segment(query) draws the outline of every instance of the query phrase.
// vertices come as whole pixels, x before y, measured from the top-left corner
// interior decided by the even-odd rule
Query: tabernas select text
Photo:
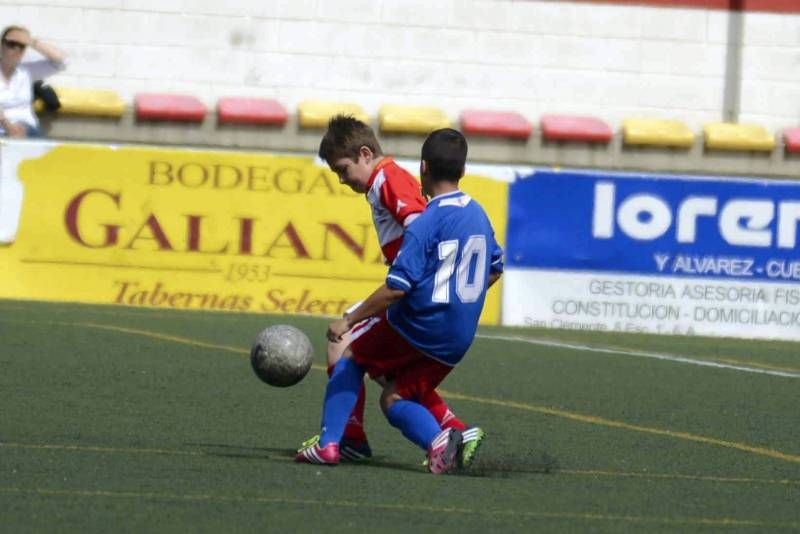
[[[334,316],[340,316],[343,314],[350,302],[344,299],[329,299],[329,300],[314,298],[312,290],[304,289],[298,293],[289,291],[282,289],[272,289],[266,292],[266,300],[260,304],[260,311],[265,312],[299,313],[320,314]]]
[[[294,313],[319,314],[334,316],[341,316],[349,304],[349,300],[338,298],[330,299],[317,297],[312,289],[307,288],[295,290],[271,289],[265,292],[257,299],[251,295],[238,293],[194,292],[181,291],[170,288],[164,282],[157,282],[151,286],[128,280],[119,280],[114,282],[115,292],[114,303],[133,306],[172,307],[170,308]]]
[[[146,286],[135,281],[122,280],[113,282],[117,292],[113,303],[132,306],[170,307],[170,308],[245,311],[250,310],[253,303],[252,296],[233,293],[197,292],[176,291],[167,287],[163,282],[157,282],[152,286]]]

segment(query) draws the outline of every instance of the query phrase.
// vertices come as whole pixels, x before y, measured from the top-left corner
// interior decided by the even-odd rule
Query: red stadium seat
[[[227,123],[265,125],[284,125],[288,119],[288,114],[286,110],[276,99],[226,97],[219,99],[217,105],[218,123]]]
[[[610,142],[614,136],[610,127],[603,121],[593,117],[558,115],[544,115],[541,119],[541,127],[544,140],[552,141],[575,141],[605,143]]]
[[[784,141],[786,151],[790,153],[800,153],[800,127],[783,130],[783,131]]]
[[[206,115],[207,110],[205,105],[198,99],[190,95],[170,94],[142,93],[135,96],[136,117],[140,120],[153,120],[195,122],[202,122]]]
[[[518,139],[528,139],[533,129],[529,121],[519,113],[477,110],[466,110],[461,113],[460,119],[463,132],[467,134]]]

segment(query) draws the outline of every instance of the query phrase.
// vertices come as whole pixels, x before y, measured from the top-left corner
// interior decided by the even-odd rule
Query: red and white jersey
[[[421,193],[420,185],[415,177],[395,163],[391,157],[384,157],[375,168],[369,181],[366,196],[372,210],[372,217],[377,233],[382,252],[389,263],[393,262],[401,245],[405,227],[413,221],[425,208],[426,203]]]

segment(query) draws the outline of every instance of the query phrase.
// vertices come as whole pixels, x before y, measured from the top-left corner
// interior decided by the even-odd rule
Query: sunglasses
[[[15,48],[19,50],[23,50],[27,47],[26,46],[25,44],[20,42],[6,39],[2,39],[2,44],[7,47],[10,48],[14,49]]]

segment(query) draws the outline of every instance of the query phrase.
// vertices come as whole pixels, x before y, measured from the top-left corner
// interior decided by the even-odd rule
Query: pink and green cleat
[[[471,427],[462,431],[462,444],[457,456],[458,464],[460,468],[467,468],[471,466],[474,461],[477,452],[486,433],[479,427]],[[430,464],[427,456],[421,464],[426,467]]]
[[[340,460],[339,444],[335,443],[330,443],[324,447],[319,446],[319,436],[317,435],[304,442],[294,458],[296,462],[327,465],[337,465]]]
[[[471,466],[475,459],[476,453],[480,446],[485,435],[485,432],[479,427],[471,427],[462,431],[463,439],[462,447],[459,452],[458,459],[459,466],[463,468],[467,468]]]
[[[461,432],[455,429],[445,429],[436,435],[429,448],[427,465],[430,472],[434,474],[443,474],[449,472],[458,467],[458,453],[462,446],[462,442],[463,438]]]
[[[356,462],[368,460],[372,457],[372,452],[368,442],[365,440],[355,440],[348,438],[343,438],[339,445],[340,462]],[[320,435],[315,435],[302,443],[301,447],[297,452],[299,453],[305,449],[319,443]]]

